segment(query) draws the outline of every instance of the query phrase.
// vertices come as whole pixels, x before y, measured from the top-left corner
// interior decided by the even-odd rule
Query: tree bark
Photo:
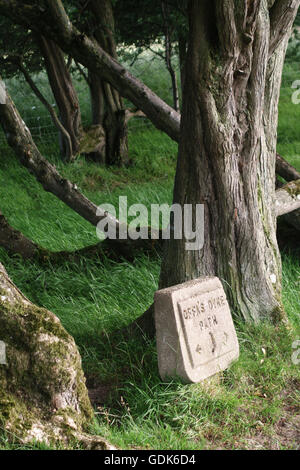
[[[283,215],[288,214],[294,211],[298,211],[300,207],[300,179],[294,180],[278,189],[276,192],[275,213],[277,217]]]
[[[181,32],[178,32],[178,40],[179,60],[180,71],[181,85],[181,91],[183,96],[183,92],[185,83],[185,76],[186,72],[185,69],[185,65],[187,49],[187,39],[185,35],[181,34]]]
[[[59,116],[63,127],[67,132],[71,139],[72,151],[70,156],[69,142],[66,137],[65,133],[61,133],[61,137],[62,146],[61,151],[64,158],[69,161],[76,156],[79,150],[82,133],[81,116],[79,102],[75,89],[73,85],[71,76],[66,64],[63,52],[56,43],[47,38],[42,35],[38,35],[37,39],[43,58],[44,56],[45,65],[49,81],[59,112]]]
[[[300,179],[300,173],[277,153],[276,154],[276,173],[288,182],[291,181],[295,180]]]
[[[105,112],[104,105],[103,88],[98,76],[92,73],[89,73],[89,82],[91,98],[92,112],[92,120],[93,124],[103,124]]]
[[[275,49],[269,38],[273,38],[271,15],[266,1],[240,2],[239,7],[233,2],[203,2],[191,1],[189,9],[190,28],[189,47],[186,61],[187,73],[184,96],[179,153],[174,192],[174,202],[181,204],[205,204],[204,248],[196,251],[186,251],[184,239],[167,241],[160,281],[161,288],[176,284],[205,275],[216,275],[221,279],[226,290],[232,311],[237,313],[247,320],[278,319],[285,317],[281,299],[281,261],[276,239],[276,218],[274,209],[275,191],[275,164],[278,103],[283,63],[288,39],[299,2],[289,1],[284,2],[290,7],[288,27],[280,34]]]
[[[165,1],[161,1],[162,12],[163,22],[163,27],[165,39],[165,62],[171,78],[172,87],[173,103],[173,107],[178,113],[180,110],[180,106],[177,80],[176,73],[173,67],[172,62],[172,43],[170,30],[169,23],[169,5]]]
[[[21,232],[12,228],[7,221],[4,216],[0,210],[0,246],[2,246],[7,250],[12,253],[16,253],[20,255],[25,259],[34,257],[38,251],[38,246],[30,240],[24,236]]]
[[[93,419],[93,411],[89,400],[79,354],[73,338],[65,331],[57,317],[53,313],[32,304],[12,282],[0,262],[0,338],[1,342],[0,373],[0,418],[1,428],[8,432],[9,437],[16,438],[25,444],[32,442],[43,442],[49,445],[72,446],[74,439],[80,440],[84,447],[112,450],[112,446],[102,438],[85,434]]]
[[[89,71],[90,90],[92,106],[93,125],[100,125],[104,128],[106,137],[105,155],[98,154],[99,161],[103,163],[103,156],[105,165],[113,165],[122,166],[128,164],[129,159],[128,152],[128,139],[127,124],[125,118],[125,111],[122,99],[121,94],[107,82],[103,81],[99,75]],[[115,37],[115,30],[113,10],[111,0],[103,0],[99,1],[93,0],[89,2],[88,7],[92,14],[92,29],[94,38],[103,50],[109,54],[113,59],[117,60]],[[94,158],[98,159],[96,153]]]
[[[42,94],[37,87],[24,66],[19,62],[19,70],[24,74],[25,79],[37,97],[45,107],[48,111],[55,126],[60,133],[64,140],[64,154],[66,161],[71,161],[73,157],[73,147],[70,135],[63,125],[52,106],[51,105]]]

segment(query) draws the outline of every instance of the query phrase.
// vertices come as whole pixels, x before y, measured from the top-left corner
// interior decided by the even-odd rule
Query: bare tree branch
[[[23,121],[9,95],[7,93],[6,98],[6,104],[0,105],[0,122],[2,126],[9,144],[14,150],[22,165],[29,169],[30,171],[42,185],[45,190],[54,194],[67,205],[93,225],[96,226],[101,219],[109,215],[103,210],[97,210],[97,206],[83,195],[78,189],[76,185],[65,179],[59,174],[55,167],[48,162],[40,153],[33,140],[30,132]],[[110,216],[111,222],[115,224],[118,230],[120,224],[114,217]]]
[[[277,153],[276,156],[276,173],[287,181],[287,182],[300,179],[300,173],[291,165]]]
[[[90,80],[88,76],[84,71],[83,69],[78,62],[75,61],[76,67],[78,70],[80,74],[84,79],[89,86],[90,86]]]

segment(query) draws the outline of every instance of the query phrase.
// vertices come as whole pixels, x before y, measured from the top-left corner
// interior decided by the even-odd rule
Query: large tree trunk
[[[246,320],[277,319],[284,316],[281,298],[281,261],[276,239],[276,215],[274,210],[277,112],[282,70],[286,47],[292,24],[299,2],[278,0],[269,12],[267,1],[237,2],[190,1],[189,10],[190,26],[189,47],[186,63],[187,71],[184,94],[179,157],[174,190],[174,202],[181,204],[205,204],[204,247],[196,251],[186,251],[184,239],[167,242],[160,280],[160,287],[165,287],[205,275],[217,275],[222,281],[228,295],[232,311],[241,314]],[[280,16],[278,9],[285,3],[284,17]]]
[[[93,411],[88,396],[81,364],[81,359],[73,338],[65,331],[57,317],[52,313],[31,303],[10,280],[2,264],[0,262],[0,339],[1,343],[0,366],[0,424],[10,438],[18,438],[22,443],[35,442],[44,442],[49,445],[62,444],[66,446],[71,445],[77,438],[86,448],[113,449],[104,439],[84,434],[92,421]]]
[[[63,52],[56,43],[47,38],[42,35],[38,35],[38,42],[43,58],[44,56],[45,65],[50,85],[59,111],[59,115],[62,125],[69,135],[71,139],[72,150],[71,159],[78,153],[80,145],[80,140],[82,133],[81,116],[79,102],[75,89],[73,85],[71,76],[66,64]],[[65,135],[61,132],[61,153],[66,160],[70,159],[69,143],[66,139]]]

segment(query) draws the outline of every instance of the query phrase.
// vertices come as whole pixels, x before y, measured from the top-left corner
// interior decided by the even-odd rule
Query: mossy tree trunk
[[[224,2],[207,0],[202,2],[189,1],[189,19],[190,23],[189,46],[186,62],[186,70],[179,154],[174,193],[174,203],[185,204],[205,204],[204,247],[196,251],[185,251],[185,240],[172,240],[166,244],[166,250],[161,272],[160,287],[166,287],[205,275],[217,275],[223,282],[233,311],[238,313],[248,320],[276,319],[284,317],[281,299],[281,261],[276,239],[275,178],[277,114],[282,71],[286,48],[293,21],[300,1],[231,1]]]
[[[0,262],[0,339],[1,343],[0,382],[0,425],[10,437],[19,439],[23,443],[38,441],[53,445],[60,443],[66,446],[72,445],[75,438],[88,447],[103,449],[111,449],[110,445],[103,439],[84,434],[93,419],[93,411],[88,396],[81,364],[81,359],[73,338],[67,333],[56,316],[52,313],[31,303],[10,280],[4,267]]]

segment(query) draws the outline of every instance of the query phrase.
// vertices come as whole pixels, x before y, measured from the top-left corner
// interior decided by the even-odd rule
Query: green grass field
[[[300,338],[300,271],[299,250],[286,247],[282,250],[283,268],[283,299],[290,322],[289,330],[282,326],[274,327],[267,323],[257,326],[244,324],[236,318],[236,326],[241,350],[240,359],[219,377],[203,384],[183,385],[177,381],[163,384],[158,374],[155,342],[148,341],[141,337],[126,341],[117,341],[112,333],[141,315],[152,303],[160,269],[160,257],[139,256],[131,263],[124,261],[116,262],[91,256],[79,256],[76,261],[65,260],[58,263],[24,261],[17,257],[11,257],[0,248],[0,258],[12,279],[30,300],[53,311],[75,339],[81,354],[88,385],[97,397],[95,404],[95,423],[91,432],[100,434],[121,449],[203,449],[270,448],[293,449],[298,447],[300,366],[292,363],[293,341]],[[106,169],[80,159],[69,165],[64,165],[59,158],[55,133],[44,111],[22,84],[15,80],[9,83],[9,89],[33,134],[42,136],[38,141],[40,149],[62,174],[74,182],[95,203],[117,203],[119,195],[127,195],[129,204],[138,203],[147,204],[171,202],[177,150],[177,145],[149,124],[141,122],[132,125],[129,138],[133,166],[127,169]],[[1,209],[11,224],[40,245],[54,251],[75,250],[97,242],[95,229],[53,196],[45,192],[29,173],[19,165],[13,153],[5,144],[2,136],[0,142],[0,189]],[[300,170],[300,106],[291,104],[291,84],[300,74],[298,64],[288,64],[285,68],[280,104],[280,117],[278,131],[278,151]],[[156,91],[165,97],[169,93],[166,75],[158,66],[152,70],[151,83],[156,85]],[[15,449],[22,448],[17,439],[2,432],[0,436],[0,449]],[[88,99],[83,83],[79,81],[78,86],[85,122],[89,120],[86,103]],[[48,93],[42,75],[39,84]],[[141,78],[148,73],[146,68],[140,71]],[[46,125],[38,130],[38,120]],[[37,444],[36,449],[46,447]]]

